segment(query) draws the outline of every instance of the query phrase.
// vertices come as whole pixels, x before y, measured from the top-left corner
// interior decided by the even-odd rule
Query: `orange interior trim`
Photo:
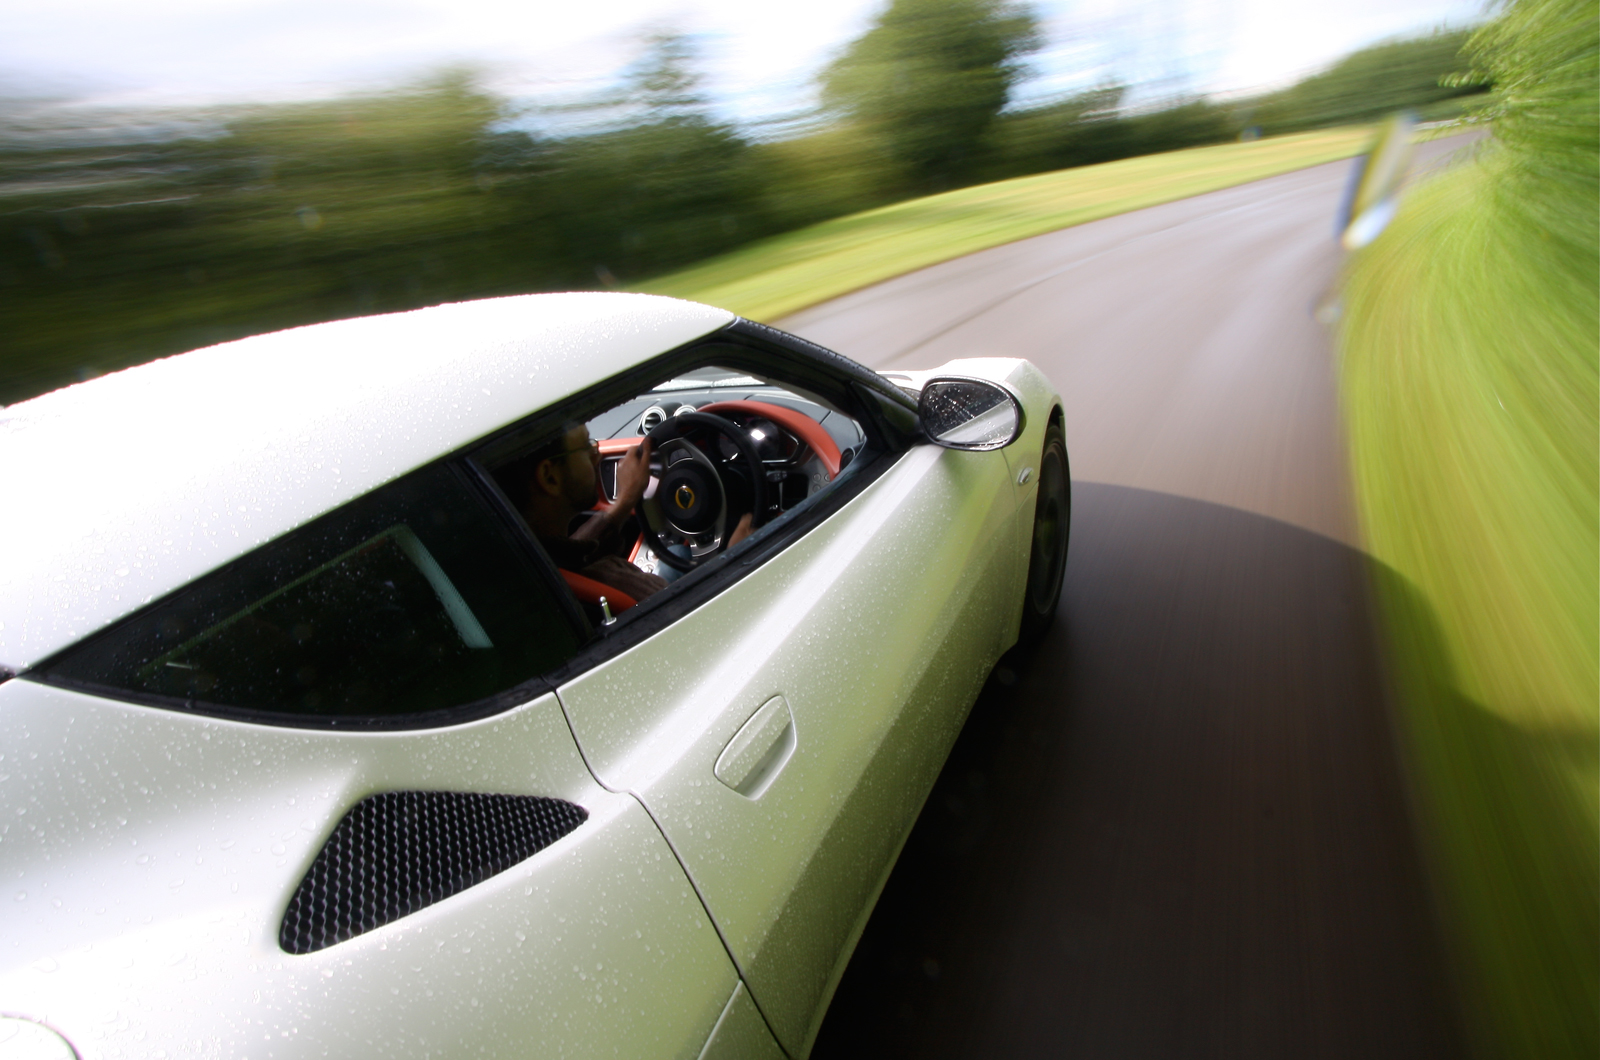
[[[776,423],[793,433],[821,459],[830,481],[840,470],[841,455],[837,445],[825,429],[809,416],[786,407],[759,401],[734,400],[709,403],[697,411],[715,414],[738,411],[747,415],[759,415]]]
[[[599,450],[602,458],[622,455],[643,441],[642,436],[632,438],[619,438],[599,440]],[[597,501],[591,510],[607,510],[612,506],[604,493],[604,488],[599,475],[596,474],[596,491]]]
[[[605,597],[614,615],[637,605],[637,601],[629,595],[615,588],[577,573],[563,569],[559,572],[579,601],[598,605],[601,596]]]

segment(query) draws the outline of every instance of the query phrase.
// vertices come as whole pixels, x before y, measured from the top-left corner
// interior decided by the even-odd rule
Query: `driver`
[[[646,439],[623,455],[616,470],[616,498],[609,508],[596,510],[600,450],[583,423],[568,421],[558,437],[507,468],[502,474],[506,491],[557,566],[614,587],[641,601],[667,586],[665,578],[640,570],[625,558],[639,531],[629,522],[650,481],[651,443]],[[751,533],[751,515],[745,514],[728,537],[729,548]]]

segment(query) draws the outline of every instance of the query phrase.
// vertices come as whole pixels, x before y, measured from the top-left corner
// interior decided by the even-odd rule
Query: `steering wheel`
[[[753,525],[760,526],[766,514],[766,473],[754,441],[746,431],[724,417],[699,411],[681,413],[662,422],[646,435],[652,446],[651,475],[656,481],[655,489],[639,503],[644,540],[660,561],[680,571],[688,571],[705,557],[727,549],[729,486],[736,494],[743,485],[741,476],[731,460],[718,463],[685,436],[693,427],[707,428],[727,438],[737,450],[748,478]],[[669,529],[684,537],[692,556],[687,559],[672,552],[661,534]]]

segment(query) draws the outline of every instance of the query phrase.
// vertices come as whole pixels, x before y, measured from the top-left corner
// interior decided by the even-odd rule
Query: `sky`
[[[852,38],[864,31],[885,0],[806,0],[805,4],[733,0],[137,0],[0,0],[0,94],[50,94],[114,105],[181,105],[315,97],[400,84],[446,65],[468,63],[483,69],[490,87],[515,98],[559,98],[602,90],[638,55],[640,38],[652,27],[688,32],[696,42],[709,94],[725,117],[748,124],[800,114],[815,104],[815,76]],[[1290,82],[1369,42],[1481,19],[1481,0],[1067,0],[1035,0],[1046,43],[1030,60],[1031,78],[1020,90],[1023,102],[1114,81],[1145,86],[1149,95],[1233,93]]]

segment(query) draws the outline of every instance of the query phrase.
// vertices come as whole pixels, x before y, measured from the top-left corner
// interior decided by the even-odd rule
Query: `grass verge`
[[[825,222],[763,241],[641,285],[641,290],[715,304],[753,319],[770,321],[814,304],[911,271],[1019,239],[1356,155],[1368,145],[1370,129],[1353,127],[1190,149],[1015,179],[908,201]]]
[[[1600,1054],[1600,723],[1600,600],[1600,475],[1599,305],[1585,231],[1594,225],[1594,202],[1576,202],[1562,230],[1519,203],[1515,155],[1493,150],[1414,189],[1389,231],[1353,261],[1346,287],[1342,382],[1358,503],[1369,550],[1388,568],[1378,585],[1401,701],[1401,727],[1471,1028],[1482,1055],[1584,1059]]]

